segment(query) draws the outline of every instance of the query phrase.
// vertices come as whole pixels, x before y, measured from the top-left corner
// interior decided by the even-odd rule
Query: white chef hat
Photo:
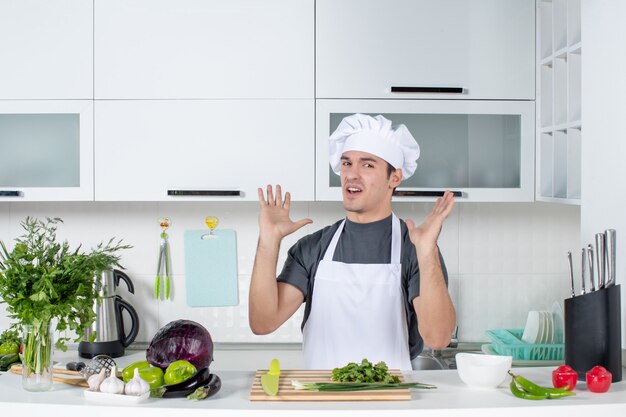
[[[381,115],[373,117],[362,114],[354,114],[344,118],[337,128],[329,138],[329,161],[334,172],[339,175],[341,168],[341,157],[343,153],[352,150],[370,153],[383,159],[396,168],[402,168],[403,179],[409,178],[415,172],[420,152],[420,147],[405,125],[401,124],[393,127],[392,122]]]

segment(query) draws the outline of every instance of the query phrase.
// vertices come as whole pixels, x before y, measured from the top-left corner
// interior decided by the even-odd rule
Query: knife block
[[[612,373],[612,382],[619,382],[622,378],[621,341],[621,327],[620,286],[615,285],[608,288],[600,289],[596,291],[564,300],[565,354],[565,363],[578,372],[578,380],[585,380],[585,373],[596,365],[601,365]]]

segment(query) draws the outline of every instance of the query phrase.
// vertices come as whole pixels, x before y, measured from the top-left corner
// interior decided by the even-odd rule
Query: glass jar
[[[22,373],[22,384],[24,389],[28,391],[46,391],[51,389],[53,380],[53,333],[50,322],[43,323],[23,324],[23,331]]]

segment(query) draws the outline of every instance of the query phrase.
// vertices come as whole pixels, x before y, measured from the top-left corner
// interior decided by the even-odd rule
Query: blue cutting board
[[[238,284],[236,230],[228,229],[214,230],[210,238],[202,238],[210,233],[206,230],[186,230],[184,235],[185,257],[185,271],[187,304],[192,307],[234,306],[238,304]]]

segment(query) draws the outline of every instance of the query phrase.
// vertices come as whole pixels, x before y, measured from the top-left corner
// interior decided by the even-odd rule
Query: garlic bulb
[[[125,385],[124,392],[126,395],[140,396],[150,391],[150,386],[148,382],[143,379],[139,376],[139,369],[135,367],[134,371],[134,375],[132,379]]]
[[[105,379],[100,385],[100,391],[104,393],[119,394],[123,394],[125,385],[123,381],[117,378],[116,373],[116,367],[112,367],[110,376]]]
[[[94,374],[89,377],[87,381],[89,386],[89,390],[92,391],[99,391],[99,388],[102,382],[105,380],[106,376],[106,368],[103,368],[98,374]]]

